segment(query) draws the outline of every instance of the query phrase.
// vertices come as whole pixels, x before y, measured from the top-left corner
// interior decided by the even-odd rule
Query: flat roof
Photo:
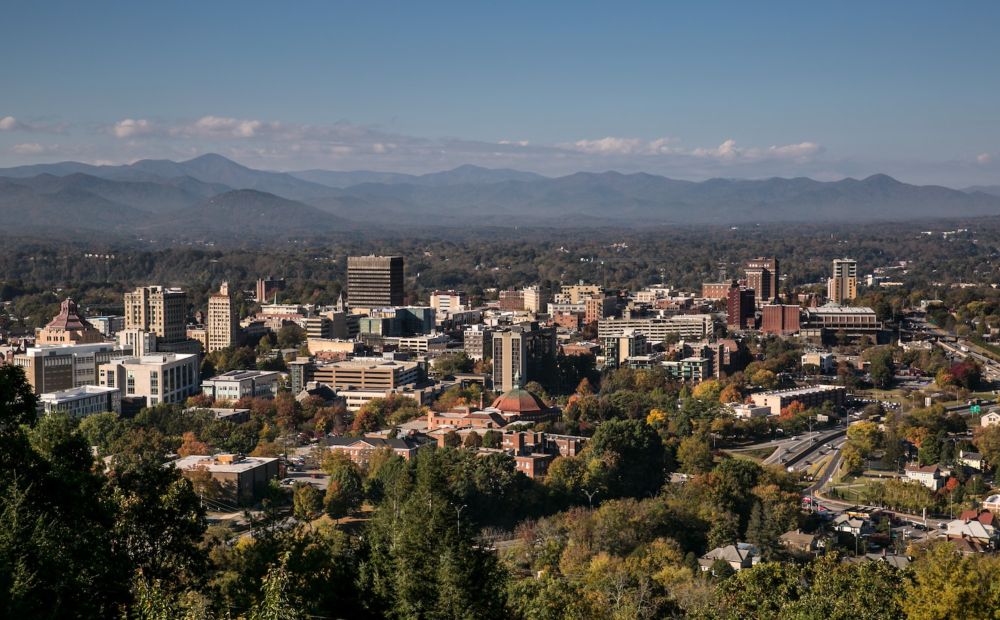
[[[205,380],[206,382],[213,381],[241,380],[245,379],[258,378],[269,376],[277,376],[280,374],[276,371],[244,370],[232,370]]]
[[[40,394],[39,399],[44,402],[58,403],[75,401],[89,396],[106,394],[114,392],[118,392],[118,388],[90,385],[86,385],[59,391]]]
[[[203,467],[210,472],[227,473],[241,473],[277,460],[277,458],[253,457],[242,457],[234,463],[219,463],[216,458],[223,455],[208,456],[204,455],[193,455],[175,460],[171,463],[180,470],[188,470]]]

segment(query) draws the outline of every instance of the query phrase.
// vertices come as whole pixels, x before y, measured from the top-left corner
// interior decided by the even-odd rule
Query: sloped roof
[[[62,302],[59,313],[45,327],[45,329],[53,329],[74,330],[93,329],[92,325],[83,318],[79,313],[77,305],[71,298],[67,298]]]

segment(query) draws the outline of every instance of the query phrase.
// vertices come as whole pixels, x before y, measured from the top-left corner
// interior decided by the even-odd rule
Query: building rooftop
[[[252,379],[266,377],[277,376],[281,374],[276,371],[242,370],[232,370],[205,380],[208,381],[239,381],[247,379]]]
[[[75,330],[92,329],[92,325],[81,316],[78,311],[77,304],[70,298],[66,298],[61,305],[60,312],[45,327],[45,329],[52,329]]]
[[[118,388],[90,385],[85,385],[64,390],[40,394],[39,399],[44,402],[55,403],[70,402],[88,396],[95,395],[99,395],[117,392]]]
[[[178,459],[168,464],[173,464],[177,469],[186,470],[204,468],[210,472],[219,473],[241,473],[277,460],[276,458],[254,457],[248,457],[230,454],[219,454],[214,456],[200,455],[194,455]]]
[[[785,396],[795,396],[802,395],[819,394],[833,390],[841,390],[846,389],[842,386],[832,385],[818,385],[807,387],[772,391],[761,393],[766,396],[776,395]]]

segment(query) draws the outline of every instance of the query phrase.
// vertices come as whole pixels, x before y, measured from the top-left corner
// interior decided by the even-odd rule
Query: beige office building
[[[832,263],[832,276],[828,282],[828,299],[835,303],[842,303],[847,300],[852,300],[857,298],[857,260],[846,259],[834,259]]]
[[[138,288],[124,295],[125,309],[125,329],[138,329],[155,333],[159,345],[182,342],[186,339],[187,296],[183,290],[175,288],[167,288],[160,286],[147,286]]]
[[[239,327],[237,311],[237,303],[230,291],[228,282],[223,282],[218,292],[209,297],[207,317],[205,326],[206,334],[205,339],[207,343],[206,348],[207,353],[235,346],[239,331]]]
[[[65,390],[98,383],[98,367],[114,357],[132,353],[130,349],[124,349],[114,343],[93,343],[85,344],[33,347],[14,355],[12,363],[23,368],[29,382],[38,394]]]
[[[99,385],[116,388],[122,391],[123,399],[134,402],[145,400],[145,406],[154,406],[160,403],[183,403],[188,397],[197,393],[199,389],[199,356],[195,354],[157,353],[138,357],[126,357],[113,359],[99,367]]]
[[[325,384],[336,390],[355,388],[353,389],[386,391],[408,384],[416,383],[421,376],[417,362],[389,360],[381,358],[356,358],[352,360],[318,364],[307,372],[306,381],[314,381]]]

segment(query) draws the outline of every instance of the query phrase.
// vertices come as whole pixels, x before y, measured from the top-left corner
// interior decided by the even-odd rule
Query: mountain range
[[[452,170],[422,175],[385,172],[308,170],[293,172],[258,171],[212,153],[186,161],[142,160],[129,165],[103,166],[66,162],[0,169],[0,223],[7,232],[65,234],[83,230],[153,238],[248,237],[260,238],[298,236],[378,228],[507,226],[602,226],[635,227],[700,224],[739,224],[785,222],[863,222],[1000,215],[1000,187],[986,186],[957,190],[939,186],[908,185],[885,175],[826,182],[805,178],[774,178],[758,180],[712,179],[700,182],[677,180],[645,173],[584,172],[553,178],[523,171],[462,166]]]

